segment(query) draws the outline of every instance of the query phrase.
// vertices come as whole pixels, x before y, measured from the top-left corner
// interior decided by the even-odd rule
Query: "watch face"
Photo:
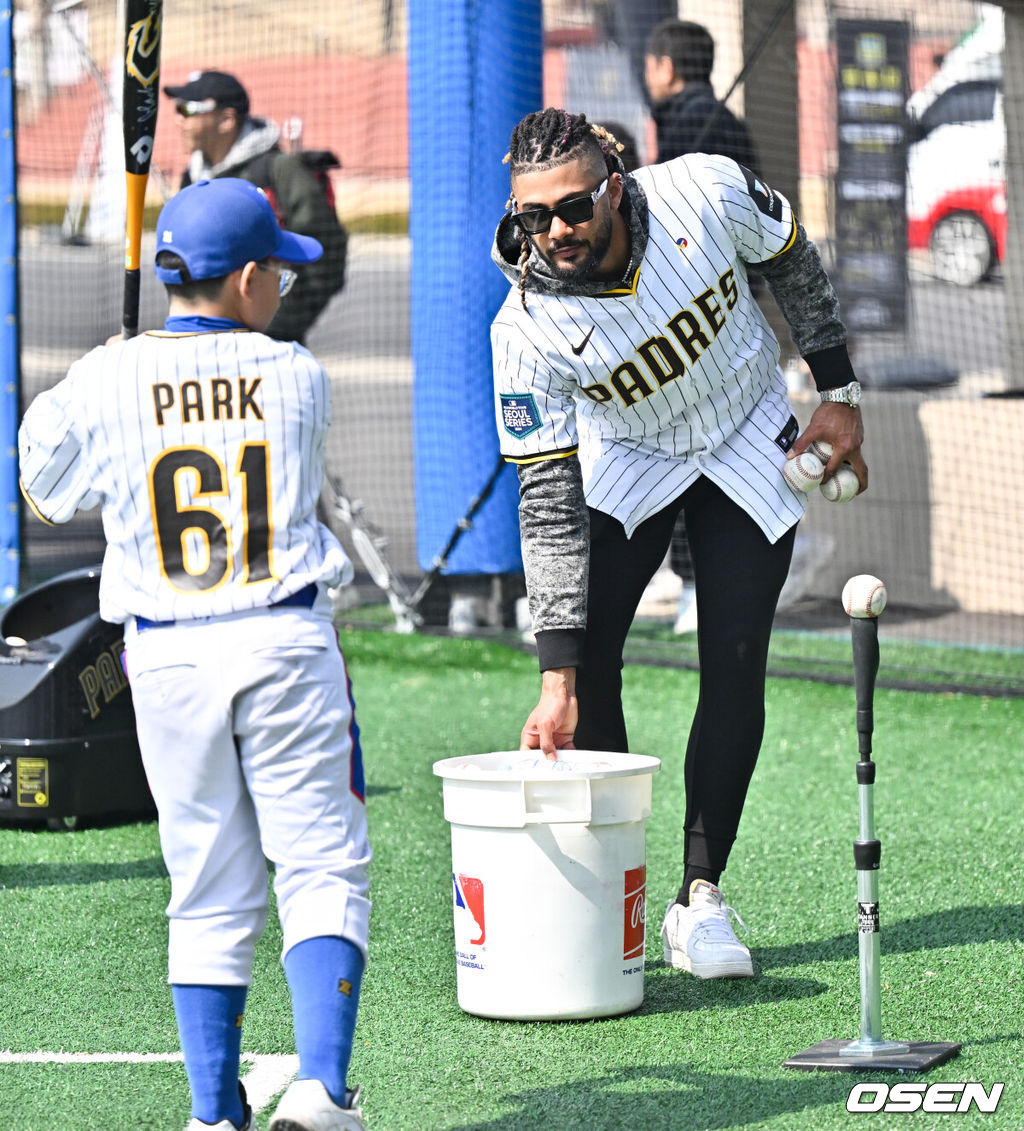
[[[847,404],[855,407],[859,405],[862,397],[862,390],[859,382],[853,381],[846,386],[833,389],[821,394],[821,400]]]

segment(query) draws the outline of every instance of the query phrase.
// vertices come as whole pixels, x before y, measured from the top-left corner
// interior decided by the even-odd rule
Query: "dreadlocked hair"
[[[572,161],[590,157],[602,160],[608,173],[623,172],[622,162],[618,155],[625,147],[603,126],[588,121],[585,114],[572,115],[562,109],[549,108],[527,115],[517,124],[512,133],[509,152],[503,160],[511,164],[512,177],[528,168],[541,170],[557,167]]]
[[[512,133],[509,151],[503,160],[511,165],[510,173],[513,177],[527,170],[546,170],[579,160],[603,164],[607,174],[625,174],[625,169],[619,154],[625,148],[605,127],[588,121],[585,114],[572,115],[562,109],[550,107],[527,115],[516,125]],[[526,283],[530,250],[529,236],[521,231],[520,278],[519,288],[522,305],[526,310]]]

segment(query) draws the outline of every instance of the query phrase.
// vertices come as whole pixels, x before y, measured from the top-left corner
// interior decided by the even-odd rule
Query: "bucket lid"
[[[445,759],[433,763],[433,774],[448,780],[475,781],[485,778],[490,781],[559,780],[601,779],[654,773],[660,769],[661,761],[657,757],[618,752],[575,750],[561,751],[557,760],[551,761],[538,751],[527,750],[493,752]]]

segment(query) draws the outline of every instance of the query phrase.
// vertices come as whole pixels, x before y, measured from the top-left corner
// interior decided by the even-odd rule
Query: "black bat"
[[[857,709],[856,713],[859,749],[862,758],[870,757],[873,727],[873,702],[875,682],[879,665],[879,650],[876,618],[851,618],[851,625],[855,688]]]
[[[124,50],[125,54],[122,113],[125,156],[127,207],[126,218],[125,270],[122,334],[126,338],[134,337],[138,330],[140,290],[140,265],[144,204],[153,153],[159,94],[159,65],[163,0],[126,0]]]

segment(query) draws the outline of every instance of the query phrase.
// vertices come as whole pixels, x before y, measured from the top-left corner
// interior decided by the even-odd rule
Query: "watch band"
[[[820,396],[821,402],[844,403],[854,408],[860,405],[862,390],[859,382],[854,381],[842,387],[821,391]]]

